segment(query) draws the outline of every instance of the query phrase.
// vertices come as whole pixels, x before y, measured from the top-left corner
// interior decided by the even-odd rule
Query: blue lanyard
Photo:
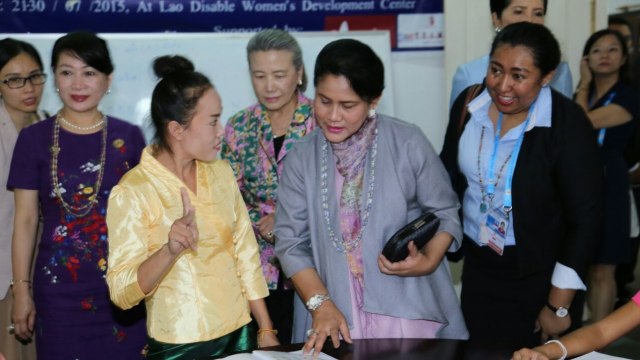
[[[601,128],[599,131],[597,141],[598,141],[598,145],[602,146],[603,144],[606,132],[606,128]],[[613,92],[612,92],[607,99],[603,105],[603,107],[609,105],[617,93]]]
[[[505,184],[505,193],[503,201],[503,210],[508,214],[512,209],[512,182],[518,155],[527,129],[531,118],[536,101],[534,101],[530,107],[521,133],[518,138],[511,155],[508,171]],[[487,195],[491,201],[494,196],[496,183],[494,177],[494,168],[498,150],[503,118],[503,113],[500,112],[498,118],[496,132],[494,138],[494,149],[490,159],[489,178],[487,186]]]

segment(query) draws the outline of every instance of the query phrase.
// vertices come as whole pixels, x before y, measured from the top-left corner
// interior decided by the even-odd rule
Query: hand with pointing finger
[[[175,220],[170,229],[168,236],[168,245],[169,251],[176,256],[186,249],[197,250],[198,232],[195,214],[195,209],[193,208],[186,188],[181,188],[181,192],[183,207],[183,215],[180,219]]]

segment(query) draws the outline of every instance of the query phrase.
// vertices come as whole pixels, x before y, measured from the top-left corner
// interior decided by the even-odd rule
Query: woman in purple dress
[[[143,308],[121,311],[110,303],[105,278],[107,259],[107,231],[105,221],[105,211],[110,190],[127,170],[138,163],[144,142],[140,129],[126,122],[104,115],[97,109],[102,97],[109,92],[113,68],[105,41],[92,33],[75,32],[56,40],[52,53],[52,65],[56,89],[64,106],[57,115],[22,131],[16,143],[7,187],[14,189],[16,206],[13,240],[13,278],[15,302],[12,314],[16,336],[27,339],[35,334],[38,359],[140,359],[146,338]],[[30,264],[34,254],[39,208],[43,218],[43,231],[32,277]]]

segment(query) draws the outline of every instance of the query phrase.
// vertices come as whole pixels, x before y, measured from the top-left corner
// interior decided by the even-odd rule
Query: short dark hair
[[[621,66],[618,72],[619,76],[619,79],[627,83],[630,83],[629,66],[630,59],[629,54],[629,50],[625,40],[621,33],[615,30],[607,29],[602,29],[592,34],[587,40],[584,47],[582,55],[583,57],[589,54],[590,50],[597,41],[603,37],[609,35],[613,35],[619,42],[622,50],[623,56],[627,59]]]
[[[519,22],[508,25],[497,34],[493,41],[490,53],[490,58],[499,46],[505,45],[509,45],[513,47],[522,46],[530,50],[534,61],[534,65],[541,71],[542,76],[545,76],[557,68],[560,62],[561,56],[560,46],[551,31],[543,25],[526,22]]]
[[[31,57],[38,65],[40,68],[40,70],[43,70],[43,64],[40,56],[38,52],[33,45],[23,41],[10,38],[7,38],[0,40],[0,70],[10,61],[14,58],[22,53],[24,53]]]
[[[635,44],[636,40],[636,32],[634,28],[634,27],[629,20],[621,16],[619,16],[613,15],[615,16],[610,16],[608,20],[608,24],[609,26],[614,25],[626,26],[628,28],[630,35],[630,39],[629,39],[632,45]],[[627,50],[632,51],[632,48]]]
[[[58,63],[60,55],[64,53],[68,53],[80,59],[86,64],[103,73],[109,75],[113,72],[114,68],[106,41],[95,34],[89,32],[80,31],[67,34],[56,40],[52,52],[51,65],[54,70]]]
[[[169,121],[175,121],[184,126],[188,126],[195,114],[197,103],[207,90],[214,87],[206,76],[196,71],[191,61],[181,56],[175,56],[163,56],[155,59],[153,65],[154,72],[160,80],[153,90],[151,102],[151,116],[156,132],[154,138],[157,145],[163,150],[171,151],[166,138],[166,131]]]
[[[631,33],[632,33],[633,35],[634,31],[632,24],[625,18],[621,16],[617,16],[613,15],[615,16],[610,16],[608,19],[608,25],[622,25],[628,27]]]
[[[512,0],[490,0],[490,12],[492,13],[496,13],[497,17],[501,19],[502,13],[509,5],[510,5]],[[543,3],[543,10],[546,15],[548,0],[544,0]]]
[[[247,52],[248,61],[250,65],[250,55],[255,52],[260,51],[268,51],[272,50],[283,51],[289,51],[292,55],[292,62],[297,71],[302,70],[302,84],[298,86],[301,91],[305,91],[308,83],[307,76],[303,61],[302,51],[296,39],[288,32],[284,30],[273,28],[275,29],[269,29],[256,33],[249,41],[246,48]]]
[[[328,74],[339,76],[344,76],[349,82],[353,91],[365,101],[370,102],[381,95],[384,88],[384,66],[381,60],[369,46],[357,40],[351,39],[340,39],[329,43],[321,50],[316,59],[314,75],[314,86],[317,86],[322,77]]]

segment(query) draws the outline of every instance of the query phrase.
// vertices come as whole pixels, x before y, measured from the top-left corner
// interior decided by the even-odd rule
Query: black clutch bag
[[[408,245],[410,241],[414,241],[414,243],[419,250],[434,236],[440,224],[440,220],[433,213],[427,212],[403,227],[394,234],[386,243],[382,253],[387,259],[393,262],[404,260],[409,255]]]

